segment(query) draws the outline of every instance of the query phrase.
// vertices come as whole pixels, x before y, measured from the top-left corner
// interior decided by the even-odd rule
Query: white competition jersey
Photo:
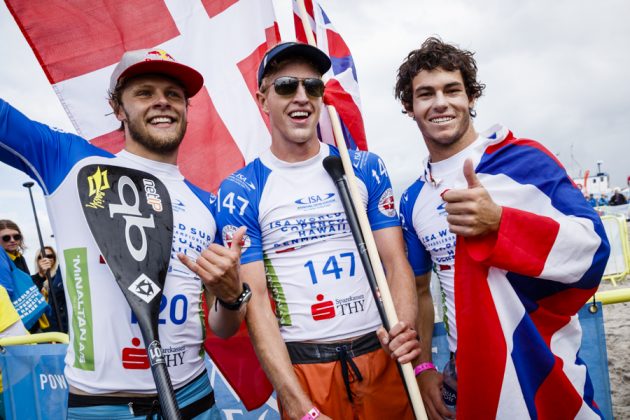
[[[268,286],[274,300],[281,333],[285,341],[299,341],[310,340],[329,341],[355,337],[375,330],[381,323],[335,184],[322,166],[323,159],[330,154],[339,155],[334,147],[321,143],[318,155],[306,161],[295,163],[280,162],[268,149],[262,156],[229,177],[223,182],[218,194],[217,219],[225,244],[230,241],[232,231],[243,225],[248,227],[241,260],[242,264],[263,260],[266,268]],[[363,202],[373,230],[399,225],[396,214],[390,180],[382,162],[376,155],[365,152],[350,151]]]
[[[464,161],[471,156],[477,159],[487,145],[477,139],[474,143],[450,158],[436,163],[430,163],[427,158],[424,163],[424,172],[417,181],[408,188],[401,197],[400,212],[404,235],[408,250],[408,258],[415,275],[421,275],[432,269],[439,279],[442,291],[441,302],[443,309],[443,319],[448,335],[449,349],[456,352],[457,334],[455,312],[454,274],[456,235],[449,231],[444,201],[441,196],[447,190],[467,187],[463,172]]]
[[[93,146],[78,136],[55,131],[44,125],[30,120],[0,99],[0,160],[23,171],[36,179],[44,191],[60,258],[68,307],[70,341],[66,358],[65,374],[69,384],[83,391],[96,394],[114,392],[157,393],[139,327],[124,296],[101,255],[84,216],[77,190],[77,182],[89,182],[77,178],[80,169],[87,165],[103,164],[132,168],[151,173],[165,183],[172,202],[174,225],[171,259],[162,297],[159,319],[159,335],[174,387],[180,388],[204,370],[202,342],[204,337],[200,308],[201,283],[175,256],[179,251],[194,258],[215,239],[216,227],[212,214],[214,196],[197,188],[184,179],[176,166],[145,159],[124,151],[114,155]]]

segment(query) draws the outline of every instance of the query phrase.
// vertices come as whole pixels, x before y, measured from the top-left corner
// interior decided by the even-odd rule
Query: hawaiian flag
[[[124,143],[123,134],[107,102],[107,89],[112,71],[124,51],[150,48],[163,49],[180,62],[191,66],[203,74],[206,86],[190,100],[187,132],[179,152],[178,164],[186,179],[206,190],[215,190],[223,179],[265,150],[270,144],[268,121],[254,100],[257,87],[257,67],[265,52],[279,42],[280,38],[271,0],[210,0],[188,1],[166,0],[82,0],[70,2],[63,0],[34,1],[6,0],[6,4],[32,49],[79,135],[114,153],[122,149]],[[204,344],[218,367],[249,409],[262,405],[269,398],[272,388],[260,366],[244,326],[237,336],[224,340],[210,336]]]
[[[355,149],[367,150],[367,143],[361,110],[357,73],[352,56],[348,47],[340,35],[335,29],[327,15],[316,0],[304,0],[305,5],[318,48],[328,54],[332,62],[332,67],[327,74],[330,78],[326,84],[324,102],[335,107],[341,120],[342,129],[348,148]],[[322,112],[319,125],[320,137],[325,143],[335,144],[328,112]],[[301,42],[307,43],[306,35],[296,0],[293,0],[296,39]]]

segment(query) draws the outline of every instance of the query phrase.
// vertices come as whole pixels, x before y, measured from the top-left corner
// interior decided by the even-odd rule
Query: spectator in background
[[[597,204],[597,200],[595,199],[593,194],[591,192],[587,198],[586,197],[588,204],[592,206],[590,207],[595,207],[599,204]]]
[[[627,204],[627,200],[625,196],[622,194],[619,187],[616,187],[612,196],[609,202],[610,207],[611,206],[615,206]]]
[[[61,332],[68,333],[67,316],[67,309],[61,272],[58,270],[59,266],[57,259],[56,253],[52,247],[46,245],[44,256],[39,249],[35,258],[35,266],[39,269],[37,273],[31,276],[41,293],[46,297],[51,309],[47,316],[50,323],[49,327],[44,329],[45,332]],[[55,301],[58,306],[61,319],[61,325],[58,324],[56,314],[55,305]],[[50,295],[50,284],[53,284],[52,289],[55,294],[55,300]]]
[[[597,206],[609,206],[607,198],[605,194],[602,194],[597,201]]]
[[[10,220],[2,219],[0,222],[0,238],[2,246],[16,266],[23,271],[30,275],[30,273],[25,259],[23,256],[23,252],[26,248],[22,234],[17,224]]]

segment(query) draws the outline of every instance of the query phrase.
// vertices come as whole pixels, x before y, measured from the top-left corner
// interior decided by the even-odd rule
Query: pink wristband
[[[414,368],[414,373],[416,376],[425,371],[425,370],[429,370],[432,369],[437,371],[436,367],[433,363],[429,362],[425,362],[418,365]]]
[[[318,419],[321,413],[316,407],[312,407],[302,418],[301,420],[313,420]]]

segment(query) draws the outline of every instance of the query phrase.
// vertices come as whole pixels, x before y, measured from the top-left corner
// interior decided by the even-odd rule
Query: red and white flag
[[[54,0],[40,1],[6,0],[7,5],[31,47],[79,135],[112,152],[121,150],[124,143],[123,134],[107,102],[107,90],[112,71],[125,50],[156,48],[165,50],[178,61],[191,66],[203,74],[206,86],[190,101],[187,132],[179,152],[179,167],[186,178],[206,190],[215,190],[224,178],[253,159],[271,143],[268,122],[255,101],[257,86],[257,67],[265,52],[279,42],[280,38],[271,0],[201,0],[195,1],[159,0]],[[259,364],[243,326],[238,335],[226,341],[211,336],[204,344],[215,363],[241,398],[246,408],[253,409],[265,403],[273,390]]]
[[[79,135],[112,152],[116,152],[123,148],[123,133],[117,130],[119,125],[107,102],[107,90],[111,73],[124,51],[151,48],[164,49],[178,61],[191,66],[203,74],[206,86],[190,101],[187,133],[179,154],[179,166],[187,179],[204,189],[214,191],[225,177],[253,159],[270,144],[268,122],[255,101],[257,67],[267,49],[279,42],[280,38],[271,0],[208,0],[188,1],[166,0],[82,0],[70,2],[63,0],[34,1],[6,0],[7,5],[31,47]]]

